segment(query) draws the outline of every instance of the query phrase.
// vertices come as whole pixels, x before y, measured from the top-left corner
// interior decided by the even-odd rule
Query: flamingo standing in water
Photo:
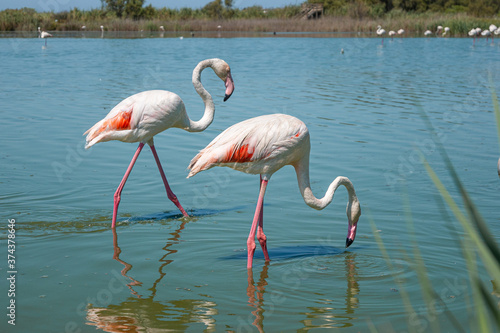
[[[153,136],[171,127],[180,128],[190,132],[197,132],[205,130],[213,120],[215,109],[213,101],[211,96],[201,83],[201,72],[208,67],[212,68],[217,76],[225,82],[226,88],[224,102],[230,97],[234,89],[234,85],[229,66],[226,62],[220,59],[215,58],[201,61],[193,71],[192,80],[195,89],[202,99],[205,105],[205,111],[203,117],[198,121],[191,120],[187,115],[183,101],[178,95],[168,91],[160,90],[146,91],[130,96],[115,106],[104,119],[97,123],[83,134],[87,134],[85,148],[89,148],[97,143],[115,140],[126,142],[140,142],[135,154],[114,196],[114,204],[112,224],[113,229],[116,224],[117,212],[122,190],[133,167],[145,143],[149,145],[157,164],[166,189],[168,198],[177,206],[184,216],[188,216],[169,186],[154,146]]]
[[[381,43],[383,44],[384,39],[383,35],[387,32],[379,25],[377,27],[377,32],[376,30],[377,35],[381,36],[382,37],[382,41]]]
[[[486,37],[487,39],[486,38],[486,43],[488,43],[489,35],[490,37],[491,33],[489,30],[483,30],[481,33],[481,35]]]
[[[472,37],[473,37],[473,45],[475,45],[475,40],[477,33],[476,29],[471,29],[468,33],[469,36]]]
[[[322,210],[331,203],[334,194],[338,187],[342,185],[346,187],[349,197],[347,208],[348,228],[346,247],[350,246],[355,238],[358,220],[361,214],[360,204],[351,181],[345,177],[337,177],[330,185],[324,197],[319,199],[314,196],[310,187],[309,170],[310,137],[306,125],[301,121],[293,116],[281,114],[272,114],[249,119],[231,126],[215,138],[212,142],[193,158],[189,165],[190,170],[188,178],[193,176],[199,172],[217,166],[226,166],[242,172],[253,174],[260,174],[260,192],[254,217],[247,242],[248,257],[247,262],[247,268],[251,269],[255,250],[255,232],[262,248],[266,261],[270,260],[267,249],[266,237],[263,231],[263,204],[264,196],[268,182],[274,172],[286,165],[292,165],[296,170],[299,188],[306,204],[315,209]]]
[[[47,38],[52,37],[53,37],[53,35],[45,31],[41,31],[41,29],[42,28],[38,27],[39,38],[41,38],[45,39],[45,47],[47,47]]]

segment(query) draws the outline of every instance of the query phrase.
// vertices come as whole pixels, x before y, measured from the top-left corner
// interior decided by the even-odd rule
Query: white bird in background
[[[483,30],[485,31],[482,31],[481,35],[484,37],[486,37],[486,42],[488,42],[489,37],[491,34],[492,33],[488,30]]]
[[[272,114],[249,119],[233,125],[220,134],[193,158],[188,167],[190,171],[188,178],[202,171],[217,166],[224,166],[247,173],[260,175],[260,191],[254,216],[247,243],[247,269],[252,268],[256,236],[262,248],[266,262],[270,260],[267,249],[266,237],[263,231],[263,204],[266,188],[271,176],[285,165],[290,165],[295,168],[300,192],[306,204],[314,209],[322,210],[332,202],[334,194],[339,186],[344,185],[348,192],[348,203],[347,207],[348,229],[346,241],[346,248],[352,244],[356,235],[357,225],[361,212],[360,204],[351,181],[346,177],[337,177],[329,186],[324,197],[319,199],[315,197],[311,189],[309,175],[310,137],[307,127],[303,122],[293,116],[281,114]]]
[[[477,34],[477,33],[476,29],[471,29],[468,33],[469,36],[474,38],[473,41],[473,46],[475,43],[475,38]]]
[[[492,42],[494,41],[494,35],[497,35],[496,32],[498,29],[496,25],[492,24],[489,27],[489,31],[491,32]]]
[[[104,32],[104,26],[102,25],[100,26],[101,32],[101,38],[103,38]]]
[[[437,36],[439,36],[441,33],[443,29],[443,27],[441,26],[437,26],[436,35]]]
[[[425,36],[430,37],[428,36],[432,35],[432,32],[430,30],[426,30],[424,33]]]
[[[161,26],[159,27],[162,32],[165,31],[164,26]]]
[[[498,29],[494,31],[494,35],[499,35],[500,33],[500,28],[498,28]]]
[[[83,30],[87,29],[86,28],[86,26],[84,25],[80,28]]]
[[[388,34],[391,38],[391,41],[396,33],[395,31],[390,30],[388,33]]]
[[[224,60],[214,58],[202,61],[193,69],[192,81],[195,89],[202,99],[205,105],[205,111],[203,117],[198,121],[194,121],[189,118],[182,100],[179,96],[171,92],[162,90],[154,90],[146,91],[130,96],[115,106],[104,119],[98,122],[83,134],[87,134],[85,148],[89,148],[97,143],[113,140],[118,140],[124,142],[140,142],[135,154],[114,196],[114,204],[112,224],[113,229],[116,224],[117,213],[122,191],[126,181],[143,147],[147,143],[150,147],[155,159],[167,192],[168,198],[177,206],[184,216],[188,216],[169,186],[154,146],[153,136],[169,128],[180,128],[190,132],[197,132],[205,130],[213,121],[215,109],[213,100],[211,96],[201,83],[201,72],[208,67],[212,68],[217,76],[224,81],[226,88],[224,102],[230,97],[234,89],[234,85],[229,66]]]
[[[405,31],[404,29],[400,29],[397,31],[398,35],[402,36],[400,35],[402,35],[406,32]]]
[[[384,39],[383,35],[387,32],[379,25],[377,27],[377,32],[376,30],[377,35],[382,37],[382,45],[384,40]]]
[[[450,31],[450,28],[449,27],[445,27],[444,30],[443,34],[442,35],[443,37],[447,35]]]
[[[46,38],[53,37],[53,35],[44,31],[41,31],[41,29],[39,26],[38,29],[39,38],[45,38],[45,48],[47,47],[47,40]]]
[[[476,35],[476,36],[480,37],[481,35],[482,29],[478,27],[476,29],[475,27]]]

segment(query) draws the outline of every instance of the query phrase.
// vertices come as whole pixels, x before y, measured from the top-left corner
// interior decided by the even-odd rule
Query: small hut
[[[319,18],[323,16],[323,4],[315,3],[304,3],[301,5],[301,9],[300,18],[304,20],[315,19]]]

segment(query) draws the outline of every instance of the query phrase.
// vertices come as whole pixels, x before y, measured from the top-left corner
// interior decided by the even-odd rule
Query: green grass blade
[[[485,303],[487,308],[490,312],[496,323],[497,327],[500,327],[500,312],[498,307],[493,301],[487,291],[486,288],[482,282],[478,279],[476,282],[480,291],[482,295],[482,299],[483,299]]]
[[[497,261],[483,241],[475,229],[460,210],[455,202],[438,177],[423,156],[424,165],[433,182],[443,198],[450,208],[456,218],[460,223],[465,232],[470,236],[483,260],[487,269],[492,277],[496,279],[500,277],[500,266]]]

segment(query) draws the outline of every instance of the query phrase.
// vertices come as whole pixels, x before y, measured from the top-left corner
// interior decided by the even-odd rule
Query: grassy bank
[[[162,25],[166,31],[217,31],[220,24],[220,31],[268,32],[373,32],[380,23],[386,31],[403,29],[410,33],[418,33],[428,30],[435,31],[438,25],[450,27],[452,36],[465,36],[470,29],[477,27],[487,29],[491,23],[500,26],[500,17],[490,18],[478,18],[463,13],[455,14],[431,13],[409,13],[398,10],[394,10],[377,18],[354,18],[347,16],[325,16],[321,19],[311,20],[303,20],[296,17],[284,18],[277,17],[263,18],[213,19],[202,18],[178,19],[147,19],[135,20],[127,18],[103,17],[98,10],[93,15],[91,10],[83,17],[66,13],[38,13],[32,10],[7,10],[0,12],[0,31],[36,31],[38,26],[47,31],[75,31],[82,30],[82,26],[86,26],[86,31],[99,31],[101,25],[108,31],[159,31]]]
[[[401,28],[410,33],[419,33],[428,29],[435,32],[437,25],[448,26],[451,30],[451,36],[465,36],[470,29],[477,27],[487,29],[491,23],[500,26],[500,17],[490,18],[480,18],[461,13],[455,14],[433,13],[409,13],[398,10],[394,10],[377,18],[354,18],[347,16],[327,16],[314,20],[303,20],[296,17],[284,17],[221,19],[193,18],[187,19],[147,19],[135,20],[127,18],[104,17],[96,10],[93,16],[92,11],[87,12],[82,18],[77,15],[51,13],[37,13],[33,11],[23,12],[23,10],[7,10],[0,12],[0,31],[36,31],[38,26],[47,31],[75,31],[82,30],[82,26],[86,26],[86,31],[99,31],[101,25],[108,31],[159,31],[162,25],[166,31],[216,31],[220,25],[220,31],[262,32],[373,32],[380,23],[386,30],[397,30]]]

